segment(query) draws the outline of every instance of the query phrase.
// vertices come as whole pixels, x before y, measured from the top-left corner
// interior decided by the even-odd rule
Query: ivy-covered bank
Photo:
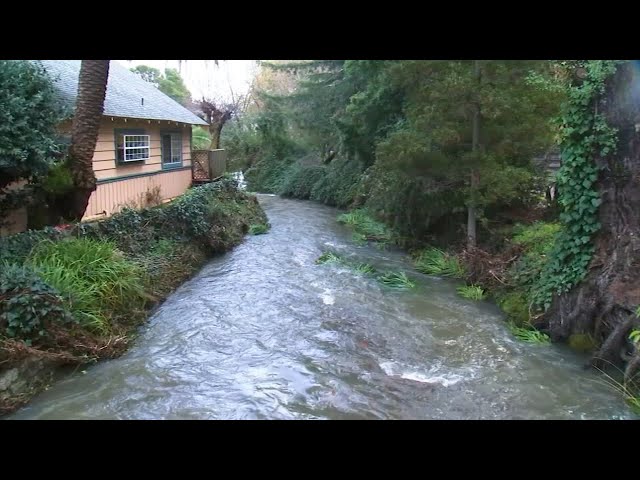
[[[145,320],[148,311],[191,275],[212,255],[226,251],[239,244],[252,227],[267,225],[267,219],[255,197],[238,190],[235,180],[225,179],[220,182],[194,188],[169,204],[139,211],[127,209],[101,222],[67,225],[23,233],[0,239],[0,414],[10,412],[26,402],[50,381],[57,366],[88,363],[122,354],[135,335],[136,328]]]

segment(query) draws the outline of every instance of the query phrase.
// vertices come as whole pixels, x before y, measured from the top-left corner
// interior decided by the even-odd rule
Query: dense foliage
[[[606,157],[615,152],[617,141],[616,132],[608,125],[603,115],[597,112],[596,100],[603,91],[606,79],[614,73],[619,61],[588,61],[583,65],[587,76],[582,83],[571,88],[562,116],[561,135],[563,164],[557,178],[561,211],[560,218],[563,228],[542,274],[534,300],[539,305],[546,309],[550,306],[553,295],[566,292],[582,280],[586,274],[588,265],[591,260],[595,247],[591,240],[600,227],[597,217],[598,208],[601,201],[595,186],[598,176],[598,170],[594,161],[594,156]]]
[[[6,262],[0,265],[0,332],[11,338],[22,338],[30,343],[35,338],[47,336],[47,329],[56,324],[64,324],[70,322],[72,318],[63,306],[63,299],[57,290],[43,281],[37,272],[30,267]]]
[[[365,204],[377,216],[397,231],[401,241],[407,243],[425,241],[434,230],[443,229],[450,231],[459,239],[464,239],[464,213],[468,205],[474,205],[485,227],[495,212],[515,206],[527,207],[539,201],[541,173],[531,160],[553,146],[554,126],[551,120],[558,111],[564,93],[557,63],[542,61],[480,61],[481,79],[474,77],[474,61],[314,61],[306,62],[267,64],[263,71],[289,72],[295,86],[279,92],[264,90],[255,92],[256,106],[253,112],[228,130],[222,144],[245,170],[250,189],[312,199],[343,207]],[[472,116],[475,107],[481,111],[480,148],[476,153],[471,150]],[[473,186],[470,181],[472,172],[479,181]]]
[[[54,159],[61,151],[56,132],[56,126],[66,113],[56,95],[52,82],[43,67],[34,62],[19,60],[0,60],[0,225],[7,212],[24,203],[24,199],[14,190],[7,190],[7,186],[19,180],[29,181],[36,177],[46,174]]]
[[[182,78],[177,70],[168,68],[163,73],[158,69],[144,65],[140,65],[131,69],[131,71],[139,76],[146,81],[152,84],[168,96],[184,106],[188,105],[191,99],[191,95]]]
[[[0,60],[0,188],[18,179],[28,178],[35,174],[46,172],[53,156],[59,151],[56,141],[56,133],[55,129],[63,114],[63,110],[57,100],[51,80],[42,67],[33,62],[13,60]]]

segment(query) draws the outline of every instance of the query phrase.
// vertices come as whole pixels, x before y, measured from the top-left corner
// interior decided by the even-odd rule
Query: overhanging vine
[[[601,200],[595,184],[598,178],[598,168],[594,161],[594,156],[607,156],[615,152],[617,144],[617,131],[608,125],[605,118],[597,109],[598,98],[604,92],[605,82],[615,71],[620,61],[594,60],[583,63],[584,79],[580,85],[571,87],[561,118],[562,165],[557,176],[557,183],[561,208],[560,220],[563,226],[534,292],[533,303],[548,309],[554,294],[560,295],[567,292],[584,278],[595,249],[592,239],[601,226],[598,221],[598,210]]]

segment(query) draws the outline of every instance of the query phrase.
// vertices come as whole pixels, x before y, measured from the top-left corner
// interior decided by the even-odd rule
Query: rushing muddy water
[[[353,244],[350,231],[335,221],[337,211],[315,203],[259,196],[273,226],[269,234],[250,237],[235,250],[208,263],[198,275],[178,289],[151,318],[129,352],[119,359],[104,362],[60,381],[10,418],[19,419],[598,419],[635,418],[618,395],[603,380],[599,373],[582,368],[586,360],[563,347],[530,345],[516,341],[505,326],[499,310],[491,304],[463,300],[455,294],[455,283],[414,273],[405,255]],[[413,291],[392,290],[342,267],[330,264],[316,265],[315,260],[327,249],[373,264],[378,269],[405,269],[419,284]]]

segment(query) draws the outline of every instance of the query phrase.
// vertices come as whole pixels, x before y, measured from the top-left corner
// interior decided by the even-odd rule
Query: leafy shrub
[[[59,291],[67,308],[81,324],[101,332],[109,332],[117,320],[133,314],[144,307],[146,299],[144,289],[144,273],[140,267],[123,256],[110,242],[80,238],[63,240],[59,242],[42,242],[32,253],[29,262],[45,282]]]
[[[330,205],[344,208],[350,205],[354,200],[358,191],[360,180],[364,167],[361,163],[353,159],[341,158],[336,158],[327,167],[324,175],[320,177],[311,190],[310,199],[318,201]]]
[[[202,150],[209,149],[211,142],[211,138],[209,132],[200,126],[194,126],[192,132],[192,148],[195,150]]]
[[[47,327],[53,323],[64,324],[72,321],[72,317],[68,314],[63,305],[63,300],[58,291],[47,284],[30,267],[6,263],[0,264],[0,334],[29,341],[35,338],[47,336]]]
[[[289,168],[285,178],[281,189],[279,192],[282,196],[303,199],[309,199],[311,196],[311,192],[314,186],[326,173],[326,168],[320,165],[302,166],[296,164]]]
[[[31,230],[5,237],[0,237],[0,263],[5,262],[10,262],[20,264],[26,259],[34,247],[44,240],[57,240],[65,235],[62,231],[52,227],[47,227],[41,230]]]
[[[152,242],[146,251],[131,257],[133,261],[142,267],[149,280],[148,285],[151,294],[162,297],[170,293],[175,286],[190,276],[196,268],[202,264],[205,258],[204,252],[194,243],[183,242],[162,238]]]
[[[40,184],[44,192],[54,195],[62,195],[69,191],[73,188],[73,179],[69,168],[67,162],[57,162],[51,166],[51,167],[41,181]]]
[[[250,224],[267,223],[266,217],[254,197],[237,190],[237,181],[230,178],[226,178],[221,181],[193,188],[172,202],[168,204],[141,210],[124,209],[108,219],[90,224],[82,224],[78,227],[79,235],[97,239],[104,239],[115,242],[119,249],[131,255],[142,255],[157,239],[164,238],[178,242],[195,242],[209,253],[225,251],[240,241],[249,228]]]
[[[464,268],[456,257],[448,254],[441,250],[433,247],[421,251],[417,253],[414,263],[417,270],[424,274],[448,277],[461,278],[465,277],[465,272]]]
[[[541,254],[545,254],[549,252],[553,246],[556,236],[561,229],[560,224],[555,223],[536,222],[530,225],[516,225],[513,229],[513,235],[512,239],[513,243],[523,246],[527,252],[533,252]]]
[[[466,286],[461,286],[457,288],[458,294],[464,298],[472,300],[480,301],[486,299],[486,294],[484,290],[480,286],[476,285],[464,285]]]
[[[280,158],[274,155],[268,155],[257,162],[243,174],[248,188],[252,191],[277,194],[283,190],[284,184],[287,177],[287,173],[295,159],[291,157]]]
[[[506,314],[510,322],[514,323],[515,325],[520,326],[529,324],[530,319],[529,310],[529,302],[527,296],[522,291],[515,290],[501,295],[498,300],[498,304],[500,307]]]
[[[0,190],[6,185],[16,180],[46,173],[54,156],[59,153],[56,128],[64,113],[63,107],[56,93],[51,80],[42,66],[30,61],[20,60],[0,60]]]

